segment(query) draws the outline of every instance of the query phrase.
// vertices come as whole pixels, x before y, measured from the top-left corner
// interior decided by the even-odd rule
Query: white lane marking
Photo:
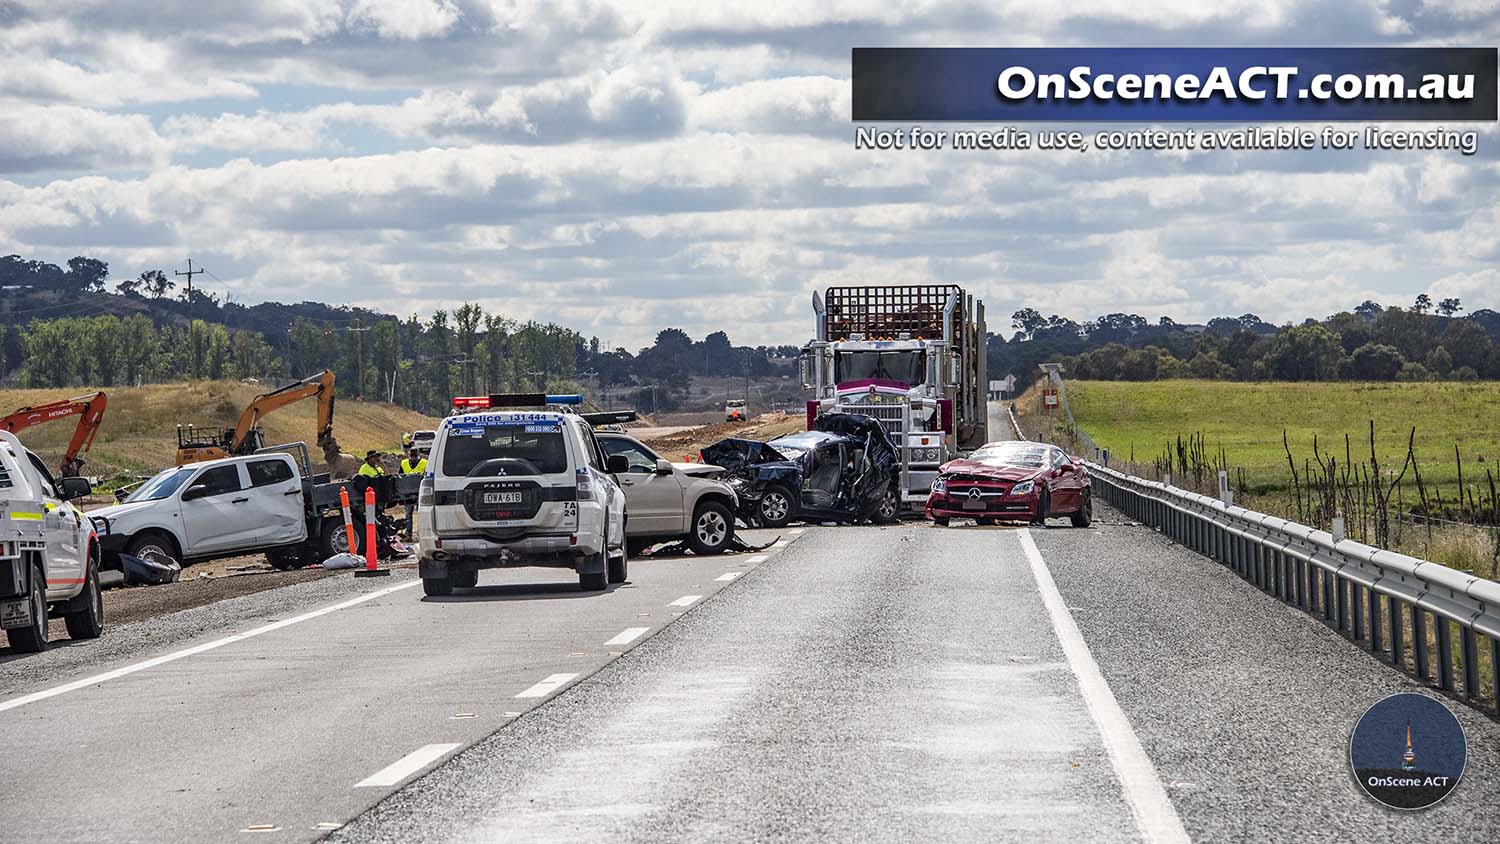
[[[1190,841],[1153,765],[1098,667],[1075,621],[1069,612],[1029,531],[1018,531],[1020,543],[1066,658],[1078,681],[1081,695],[1100,733],[1124,795],[1143,838],[1149,842],[1186,843]]]
[[[790,544],[790,540],[783,538],[773,543],[770,550],[775,550],[783,548]]]
[[[650,627],[630,627],[623,631],[604,643],[606,646],[615,645],[625,645],[630,643],[648,631]]]
[[[401,590],[420,585],[421,580],[412,580],[297,616],[268,624],[261,627],[152,658],[133,664],[12,699],[0,703],[0,712],[5,711],[115,679],[277,630],[367,602]]]
[[[579,675],[575,673],[558,673],[549,676],[518,694],[515,698],[539,698],[547,696]]]
[[[731,581],[740,576],[743,572],[735,571],[731,571],[723,574],[714,579],[717,581]]]
[[[749,558],[746,562],[751,565],[756,565],[765,562],[769,557],[769,555],[763,554],[758,554]]]
[[[439,743],[425,745],[355,784],[354,788],[375,787],[387,787],[397,785],[435,762],[452,751],[460,747],[459,743]]]
[[[690,605],[701,598],[701,595],[687,595],[670,602],[669,606],[685,607]]]
[[[789,535],[794,536],[799,536],[805,532],[805,528],[796,528],[788,531]]]

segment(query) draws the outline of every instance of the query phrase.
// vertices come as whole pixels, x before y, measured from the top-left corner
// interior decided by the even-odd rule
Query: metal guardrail
[[[1333,536],[1327,532],[1226,503],[1217,499],[1129,475],[1086,460],[1091,476],[1093,494],[1142,524],[1148,525],[1189,549],[1217,560],[1263,591],[1320,618],[1349,639],[1400,670],[1477,706],[1500,713],[1500,585],[1438,564]],[[1488,647],[1488,671],[1482,671],[1481,647]]]

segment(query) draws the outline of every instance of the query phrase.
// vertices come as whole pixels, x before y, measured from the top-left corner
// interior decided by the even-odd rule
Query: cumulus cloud
[[[475,300],[520,318],[557,319],[617,345],[640,346],[667,324],[698,334],[728,327],[737,341],[800,342],[810,333],[809,292],[832,283],[961,282],[986,298],[995,327],[1022,304],[1082,318],[1120,309],[1193,321],[1250,310],[1279,323],[1373,299],[1404,302],[1428,287],[1477,307],[1500,286],[1500,166],[1494,125],[1482,126],[1481,153],[1110,153],[854,151],[849,116],[848,47],[854,44],[1465,43],[1498,30],[1471,0],[1393,4],[1380,0],[1140,4],[1106,0],[1060,5],[962,0],[748,4],[716,0],[287,0],[223,5],[184,0],[24,0],[0,28],[0,234],[8,250],[52,260],[95,252],[123,275],[193,256],[210,264],[240,301],[303,298],[310,284],[329,300],[368,302],[402,314]]]

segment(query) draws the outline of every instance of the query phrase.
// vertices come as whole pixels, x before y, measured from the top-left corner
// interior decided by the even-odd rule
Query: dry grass
[[[702,448],[729,437],[766,441],[807,428],[804,415],[775,412],[760,415],[746,423],[721,423],[704,426],[645,441],[669,460],[677,460],[679,455],[691,455],[694,461]]]
[[[277,385],[214,381],[108,389],[108,407],[88,458],[87,474],[100,477],[148,474],[175,462],[177,424],[231,427],[249,400]],[[437,420],[391,404],[340,398],[335,405],[334,432],[344,452],[361,453],[372,448],[397,452],[403,431],[435,427]],[[262,424],[267,443],[306,441],[311,448],[315,433],[316,401],[308,400],[284,408],[267,417]],[[18,436],[52,465],[58,462],[74,430],[75,420],[68,419],[25,430]],[[92,392],[88,387],[63,390],[0,390],[0,413],[8,413],[18,408]]]

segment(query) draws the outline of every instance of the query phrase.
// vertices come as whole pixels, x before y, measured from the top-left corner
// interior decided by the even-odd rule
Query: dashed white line
[[[731,581],[740,576],[743,572],[735,571],[731,571],[723,574],[714,579],[717,581]]]
[[[1029,531],[1024,529],[1019,532],[1019,540],[1065,656],[1078,681],[1081,695],[1098,728],[1126,800],[1143,838],[1150,842],[1188,843],[1189,839],[1156,771],[1093,657],[1075,621],[1069,612]]]
[[[354,788],[377,787],[387,787],[397,785],[461,746],[456,743],[439,743],[426,745],[420,748],[355,784]]]
[[[116,669],[8,700],[0,703],[1,712],[102,683],[158,666],[310,620],[373,600],[398,591],[420,585],[421,580],[411,580],[339,603],[253,629],[121,667]]]
[[[769,557],[769,555],[763,554],[757,554],[747,559],[747,563],[751,565],[757,565],[766,561]]]
[[[702,597],[701,595],[685,595],[669,603],[669,606],[685,607],[691,605]]]
[[[515,698],[539,698],[547,696],[579,675],[575,673],[558,673],[549,676],[518,694]]]
[[[788,530],[788,534],[792,536],[799,536],[805,532],[805,528],[797,528],[789,531]]]
[[[630,627],[623,631],[604,643],[606,646],[615,645],[625,645],[631,643],[649,630],[649,627]]]

